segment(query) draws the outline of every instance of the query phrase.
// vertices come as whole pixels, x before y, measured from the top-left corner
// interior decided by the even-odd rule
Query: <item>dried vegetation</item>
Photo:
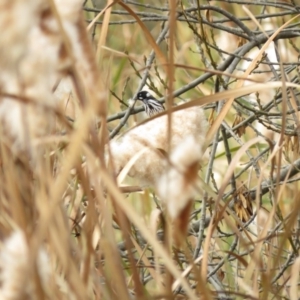
[[[299,107],[300,7],[295,1],[253,1],[225,0],[204,2],[195,0],[179,1],[122,1],[36,0],[0,0],[0,85],[1,89],[0,114],[0,299],[284,299],[299,299],[300,201],[299,197],[300,143]],[[154,92],[166,102],[167,112],[148,121],[143,117],[141,106],[131,100],[143,86]]]

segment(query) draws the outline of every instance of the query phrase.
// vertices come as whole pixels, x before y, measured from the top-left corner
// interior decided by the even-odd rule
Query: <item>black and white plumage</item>
[[[161,103],[147,91],[140,91],[137,96],[137,100],[143,101],[142,102],[145,109],[146,114],[150,117],[151,117],[154,115],[164,111],[165,109],[162,103]]]

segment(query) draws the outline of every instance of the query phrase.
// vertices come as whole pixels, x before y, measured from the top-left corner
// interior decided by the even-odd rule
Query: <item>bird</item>
[[[165,108],[161,102],[160,102],[153,96],[147,91],[142,91],[137,94],[137,100],[138,100],[142,101],[146,114],[150,117],[151,117],[161,112],[165,111]]]

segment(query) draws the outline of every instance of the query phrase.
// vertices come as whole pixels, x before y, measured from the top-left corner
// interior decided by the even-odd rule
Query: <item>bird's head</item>
[[[138,93],[137,96],[137,100],[139,100],[143,102],[148,102],[150,100],[156,100],[155,97],[152,96],[151,93],[150,93],[147,91],[142,91]]]
[[[150,117],[165,110],[165,109],[162,103],[160,102],[147,91],[142,91],[137,94],[137,100],[139,100],[143,102],[143,105],[145,109],[146,114]]]

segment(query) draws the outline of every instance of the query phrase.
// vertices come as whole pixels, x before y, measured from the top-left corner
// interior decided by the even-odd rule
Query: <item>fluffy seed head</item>
[[[167,116],[164,115],[132,129],[123,136],[110,142],[111,153],[117,175],[120,172],[134,155],[144,149],[143,153],[135,162],[128,174],[132,177],[137,178],[141,184],[154,186],[158,177],[162,175],[165,169],[165,157],[164,153],[168,152],[168,123]],[[172,114],[172,131],[170,152],[170,156],[177,146],[184,142],[187,137],[193,138],[197,147],[199,155],[203,154],[202,146],[204,144],[207,127],[207,122],[202,109],[199,107],[192,107],[187,109],[177,111]]]
[[[164,202],[169,214],[174,220],[180,213],[193,199],[196,195],[198,190],[197,187],[197,177],[199,162],[202,157],[201,145],[198,144],[196,139],[192,136],[187,136],[176,146],[170,157],[170,164],[166,165],[162,174],[157,179],[155,184],[157,193],[162,201]]]
[[[0,251],[0,278],[1,284],[0,295],[0,299],[31,299],[30,295],[32,294],[34,288],[32,284],[34,280],[32,277],[32,264],[29,263],[30,250],[24,234],[21,230],[16,230],[5,240],[3,246]],[[38,274],[40,277],[43,287],[46,287],[49,283],[50,267],[49,262],[49,258],[46,252],[43,248],[40,248],[36,259],[36,263]]]
[[[0,134],[7,135],[12,152],[29,154],[31,158],[37,158],[36,139],[47,134],[54,124],[54,117],[51,110],[56,104],[56,98],[53,94],[53,88],[62,77],[66,75],[64,71],[69,67],[71,60],[65,48],[65,38],[62,34],[58,23],[47,1],[39,0],[26,1],[20,0],[0,0],[0,29],[2,33],[0,37],[0,83],[2,95],[0,103]],[[82,0],[55,0],[56,7],[62,21],[62,25],[70,43],[75,63],[80,66],[87,65],[93,65],[87,57],[89,41],[81,43],[81,35],[88,39],[83,21],[81,8]],[[80,72],[86,83],[93,73],[88,66],[84,71],[82,66]],[[94,81],[88,85],[93,87],[98,85]],[[30,104],[24,103],[23,99],[28,100]]]

